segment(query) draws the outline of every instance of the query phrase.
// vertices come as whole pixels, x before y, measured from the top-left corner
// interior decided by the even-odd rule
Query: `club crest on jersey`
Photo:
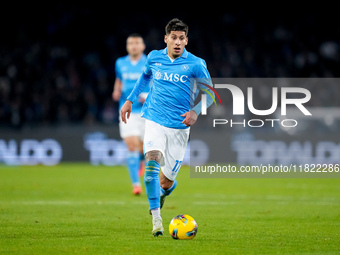
[[[189,68],[189,66],[185,64],[181,66],[181,70],[183,71],[187,71]]]

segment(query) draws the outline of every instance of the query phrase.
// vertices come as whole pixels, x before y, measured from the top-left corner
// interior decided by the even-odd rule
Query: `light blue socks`
[[[146,161],[145,167],[144,180],[146,192],[148,198],[150,210],[157,209],[155,208],[160,208],[160,191],[161,193],[160,186],[159,173],[160,169],[160,165],[157,161],[151,160],[147,162]]]
[[[173,184],[169,189],[165,190],[161,187],[161,189],[160,187],[161,193],[163,196],[167,196],[171,194],[174,189],[175,189],[177,185],[177,181],[175,180],[174,180]]]
[[[160,208],[160,195],[166,196],[170,195],[177,185],[177,181],[175,179],[173,183],[173,184],[169,189],[165,190],[160,186],[159,175],[160,168],[160,164],[153,160],[151,160],[146,163],[145,168],[144,180],[146,192],[148,198],[150,210],[157,209],[155,208]]]
[[[138,173],[139,172],[140,164],[140,152],[138,151],[129,151],[127,155],[127,162],[129,174],[132,184],[137,185],[135,184],[140,185],[140,181]]]

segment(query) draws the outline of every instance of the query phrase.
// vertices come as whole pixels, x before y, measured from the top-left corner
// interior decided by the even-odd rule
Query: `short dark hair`
[[[127,38],[133,37],[134,38],[139,37],[137,38],[142,38],[143,40],[143,38],[140,34],[136,33],[131,33]]]
[[[178,19],[179,18],[175,18],[171,20],[166,24],[165,31],[167,35],[171,33],[171,31],[184,31],[186,36],[188,35],[188,29],[189,29],[187,25],[183,21]]]

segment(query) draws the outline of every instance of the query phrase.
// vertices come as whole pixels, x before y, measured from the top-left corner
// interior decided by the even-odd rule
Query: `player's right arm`
[[[126,101],[122,107],[121,110],[121,117],[123,122],[126,123],[127,123],[127,119],[129,119],[131,111],[132,111],[132,105],[135,100],[143,90],[149,83],[151,80],[152,76],[150,75],[148,75],[143,72],[139,79],[137,81],[132,91],[129,96],[128,96]]]
[[[141,93],[147,85],[149,85],[150,82],[152,77],[151,75],[145,74],[144,71],[137,81],[133,89],[130,94],[127,98],[128,101],[134,102],[136,98],[138,98]]]
[[[120,98],[122,93],[122,83],[120,79],[118,78],[115,79],[113,94],[112,92],[112,97],[114,101],[119,101]]]
[[[122,107],[121,108],[121,116],[122,120],[125,124],[127,123],[127,119],[129,119],[131,111],[132,111],[132,102],[128,100],[126,100],[126,101]]]
[[[150,59],[152,52],[150,52],[147,59],[144,69],[142,74],[137,81],[133,89],[121,109],[121,117],[123,122],[126,123],[130,116],[130,114],[132,110],[132,104],[144,89],[150,82],[152,78],[152,71],[150,67]]]
[[[112,95],[113,100],[118,102],[122,94],[122,85],[123,87],[122,80],[122,67],[121,69],[122,62],[122,58],[118,58],[115,63],[115,73],[116,77],[114,85],[114,89]]]

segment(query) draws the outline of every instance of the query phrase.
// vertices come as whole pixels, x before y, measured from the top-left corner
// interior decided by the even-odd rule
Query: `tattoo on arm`
[[[155,160],[156,162],[161,163],[162,158],[163,156],[161,152],[157,150],[152,150],[154,151],[150,151],[145,154],[145,156],[146,162],[151,160]]]

